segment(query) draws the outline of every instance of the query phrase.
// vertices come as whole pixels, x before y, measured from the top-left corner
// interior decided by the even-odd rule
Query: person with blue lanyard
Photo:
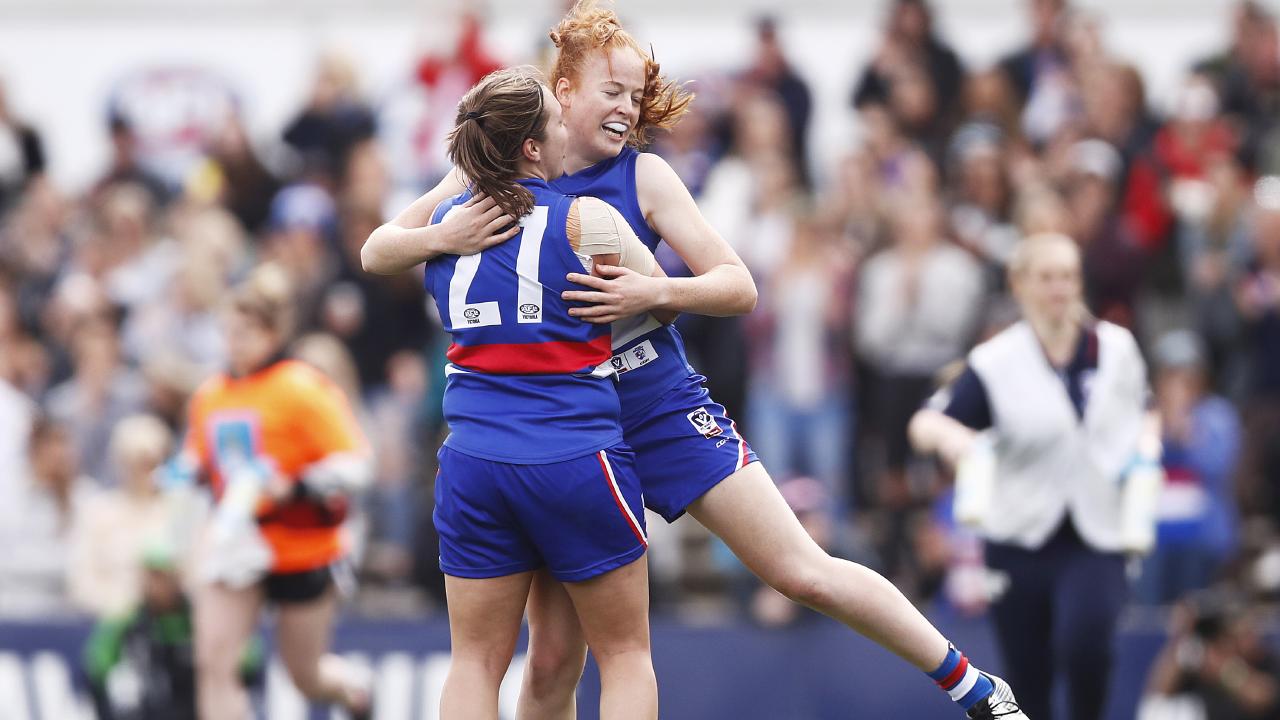
[[[1096,720],[1104,716],[1117,618],[1127,598],[1126,555],[1151,549],[1155,498],[1159,490],[1159,423],[1149,411],[1146,367],[1133,336],[1124,328],[1091,318],[1083,305],[1080,252],[1074,240],[1060,234],[1041,234],[1024,239],[1016,249],[1009,266],[1011,288],[1024,318],[972,350],[962,374],[913,417],[909,430],[913,444],[922,452],[934,452],[957,470],[956,518],[974,527],[985,542],[985,560],[1004,587],[991,607],[1007,679],[1019,689],[1019,701],[1026,715],[1039,719],[1062,717],[1051,712],[1052,688],[1059,670],[1065,674],[1069,719]]]

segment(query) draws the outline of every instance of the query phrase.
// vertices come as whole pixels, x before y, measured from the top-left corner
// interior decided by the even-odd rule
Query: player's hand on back
[[[480,192],[471,198],[441,223],[441,227],[447,230],[442,239],[441,249],[448,254],[465,256],[473,255],[514,237],[521,230],[516,219],[504,212],[494,199]]]
[[[569,315],[597,324],[610,323],[661,307],[665,302],[665,284],[662,279],[642,275],[627,268],[611,265],[596,265],[594,271],[596,275],[571,273],[566,277],[569,281],[591,289],[563,291],[562,298],[567,301],[589,303],[588,307],[570,308]]]

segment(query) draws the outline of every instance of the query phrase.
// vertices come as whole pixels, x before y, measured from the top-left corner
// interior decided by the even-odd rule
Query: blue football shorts
[[[505,463],[473,457],[445,446],[439,450],[439,471],[436,482],[434,520],[440,540],[440,568],[445,574],[466,578],[493,578],[546,567],[561,582],[580,582],[629,564],[645,553],[647,540],[640,483],[635,471],[635,454],[624,444],[568,461],[534,465]]]
[[[635,454],[636,464],[646,506],[671,523],[684,514],[686,507],[723,480],[759,458],[737,431],[736,423],[727,416],[724,407],[714,401],[704,386],[705,376],[691,375],[653,402],[630,414],[625,406],[622,422],[624,438]]]

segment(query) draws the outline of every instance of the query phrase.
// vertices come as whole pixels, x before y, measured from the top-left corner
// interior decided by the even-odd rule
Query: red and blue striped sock
[[[990,696],[994,690],[994,684],[975,667],[953,645],[949,645],[949,649],[946,657],[938,668],[928,674],[952,699],[967,711],[980,701]]]

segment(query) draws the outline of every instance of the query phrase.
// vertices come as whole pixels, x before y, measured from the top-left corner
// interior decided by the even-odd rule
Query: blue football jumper
[[[622,442],[617,384],[611,371],[596,369],[610,359],[610,328],[571,318],[561,292],[574,288],[565,277],[584,268],[565,234],[567,218],[573,199],[550,189],[543,180],[526,179],[519,182],[534,195],[535,207],[520,222],[522,231],[510,240],[471,256],[441,256],[426,264],[425,283],[452,338],[443,407],[451,433],[440,451],[434,519],[440,539],[441,570],[456,577],[491,578],[546,567],[562,582],[583,581],[629,563],[642,555],[647,547],[641,493],[631,451]],[[441,204],[431,216],[436,224],[471,197],[465,193]]]
[[[706,380],[689,365],[682,340],[676,328],[662,325],[647,314],[632,321],[614,323],[611,367],[619,373],[622,425],[626,442],[636,454],[636,467],[643,488],[645,505],[671,522],[683,514],[687,506],[721,481],[757,459],[723,408],[711,398],[703,385]],[[640,153],[626,146],[619,155],[552,182],[552,187],[567,194],[596,197],[609,203],[622,215],[642,242],[653,252],[662,240],[649,226],[639,206],[636,189],[636,163]]]

